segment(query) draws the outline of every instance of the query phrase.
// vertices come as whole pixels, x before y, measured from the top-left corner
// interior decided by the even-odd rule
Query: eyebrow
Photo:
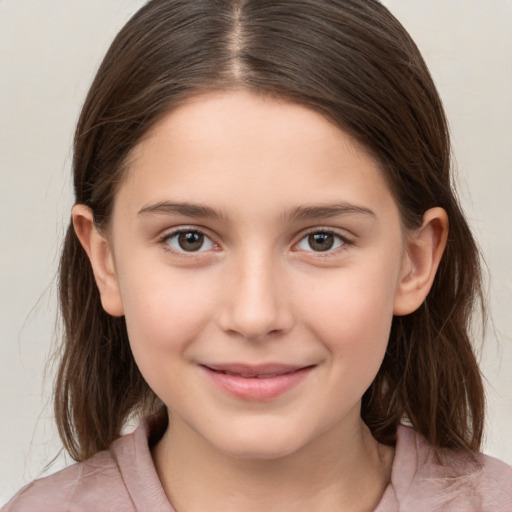
[[[287,220],[305,220],[325,218],[330,218],[342,215],[355,214],[361,214],[367,216],[376,217],[376,214],[368,208],[347,203],[342,202],[340,203],[310,206],[299,206],[288,210],[283,214],[283,218]],[[173,202],[163,201],[143,207],[137,214],[144,216],[163,215],[181,215],[194,218],[202,218],[221,219],[225,220],[229,217],[222,211],[203,205],[185,202]]]
[[[220,211],[207,206],[185,202],[172,202],[164,201],[143,207],[137,214],[144,216],[149,216],[161,214],[170,215],[181,215],[194,218],[213,218],[226,219],[227,217],[224,213]]]
[[[336,216],[352,214],[361,214],[367,216],[376,217],[376,214],[371,210],[365,207],[355,205],[348,203],[341,202],[341,203],[330,204],[314,206],[300,206],[292,209],[285,212],[284,218],[289,219],[305,220],[336,217]]]

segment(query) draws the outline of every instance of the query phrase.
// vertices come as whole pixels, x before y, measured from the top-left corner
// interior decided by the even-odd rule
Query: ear
[[[426,211],[423,217],[423,223],[420,228],[409,233],[407,237],[406,246],[400,279],[395,299],[393,313],[398,316],[405,315],[413,312],[420,307],[430,290],[433,282],[446,245],[448,233],[448,217],[444,209],[437,207]]]
[[[104,235],[99,230],[94,222],[93,214],[90,208],[82,204],[76,204],[72,210],[72,219],[75,232],[90,261],[96,282],[100,293],[102,305],[105,311],[113,316],[122,316],[124,311],[110,243]]]

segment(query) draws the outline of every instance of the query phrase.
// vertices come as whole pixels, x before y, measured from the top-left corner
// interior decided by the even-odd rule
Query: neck
[[[320,511],[324,512],[344,510],[355,512],[370,512],[377,506],[390,479],[393,449],[377,444],[366,426],[360,419],[342,436],[338,429],[325,433],[312,443],[289,455],[270,459],[254,459],[238,458],[216,450],[209,442],[187,427],[179,418],[170,417],[169,427],[161,440],[153,449],[155,465],[165,491],[173,506],[180,512],[218,511],[227,512],[243,510],[247,512],[258,511]]]

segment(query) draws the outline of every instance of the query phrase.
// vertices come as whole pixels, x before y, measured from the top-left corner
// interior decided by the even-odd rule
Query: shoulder
[[[98,453],[86,461],[74,464],[54,474],[34,481],[23,488],[5,505],[1,512],[60,512],[71,511],[75,512],[110,511],[160,510],[172,512],[172,508],[166,498],[152,461],[148,440],[152,425],[147,419],[131,434],[121,437],[113,443],[110,449]]]
[[[431,448],[423,437],[414,432],[411,428],[399,426],[398,440],[392,474],[392,483],[402,510],[414,510],[418,509],[447,512],[454,511],[475,512],[512,512],[512,468],[503,462],[489,456],[478,454],[471,456],[450,450],[442,450],[440,454],[442,461],[437,460],[434,456]]]
[[[106,505],[97,498],[111,489],[116,498],[115,505],[119,504],[125,510],[133,510],[123,498],[123,484],[118,467],[110,452],[104,450],[85,462],[75,464],[49,476],[36,480],[22,488],[9,502],[1,512],[29,511],[38,511],[93,510],[95,506]]]

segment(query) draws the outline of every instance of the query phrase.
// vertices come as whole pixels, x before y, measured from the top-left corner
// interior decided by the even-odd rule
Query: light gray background
[[[82,101],[96,69],[110,41],[132,13],[144,2],[137,0],[0,0],[0,377],[0,505],[23,484],[40,475],[48,462],[58,453],[59,444],[52,421],[50,390],[53,374],[50,368],[43,384],[45,363],[55,339],[55,276],[60,244],[71,205],[70,164],[72,133]],[[384,2],[412,34],[426,58],[445,103],[451,125],[462,199],[487,259],[491,276],[489,285],[494,324],[487,337],[481,363],[488,381],[489,411],[486,451],[512,464],[512,239],[510,226],[512,215],[512,136],[512,0],[388,0]],[[52,471],[66,463],[61,456]]]

